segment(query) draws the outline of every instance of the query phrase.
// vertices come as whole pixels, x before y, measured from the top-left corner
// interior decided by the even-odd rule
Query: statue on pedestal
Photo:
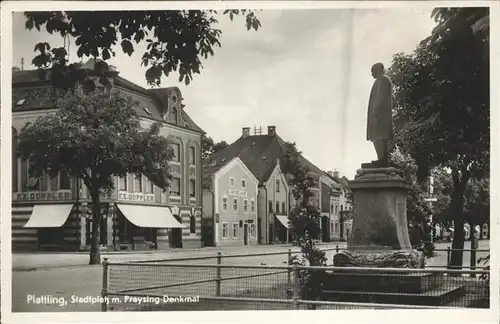
[[[367,140],[373,142],[377,154],[378,160],[374,161],[370,164],[364,164],[363,167],[389,167],[389,143],[393,138],[392,119],[393,97],[393,88],[391,80],[385,74],[385,69],[383,63],[377,63],[372,66],[371,71],[372,75],[375,80],[371,90],[368,106],[367,121]]]
[[[373,267],[420,267],[423,263],[422,254],[412,250],[408,232],[406,203],[410,182],[398,175],[396,168],[389,164],[389,141],[393,140],[392,118],[393,96],[391,80],[385,75],[385,70],[382,63],[375,63],[371,70],[375,81],[372,87],[368,107],[367,132],[367,140],[372,141],[379,160],[363,164],[353,181],[349,181],[349,186],[353,193],[354,213],[352,231],[348,241],[347,250],[336,254],[334,258],[334,264],[338,266]]]

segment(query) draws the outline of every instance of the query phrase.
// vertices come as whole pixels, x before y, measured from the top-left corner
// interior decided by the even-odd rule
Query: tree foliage
[[[410,154],[403,154],[399,149],[395,149],[390,155],[390,162],[394,163],[398,167],[398,171],[401,176],[410,182],[411,186],[408,194],[407,205],[407,217],[409,222],[423,223],[426,222],[427,218],[430,214],[430,208],[425,199],[426,190],[417,180],[417,175],[418,167]]]
[[[299,155],[302,153],[297,150],[295,143],[289,143],[285,143],[284,152],[280,160],[280,165],[282,172],[288,176],[288,184],[291,189],[292,195],[295,201],[295,205],[290,209],[289,216],[292,229],[300,244],[305,236],[309,240],[317,239],[320,235],[319,223],[320,212],[318,208],[312,204],[312,199],[314,195],[312,188],[316,187],[317,181],[310,173],[310,171],[300,163]]]
[[[217,153],[225,148],[230,145],[226,141],[222,141],[215,143],[211,137],[204,135],[203,134],[202,141],[202,160],[206,162],[210,161],[212,158],[213,154]]]
[[[489,178],[483,179],[473,179],[468,182],[464,194],[464,220],[471,225],[482,225],[489,222],[490,216],[490,207]],[[434,207],[434,217],[435,221],[447,227],[452,226],[453,219],[453,215],[450,202],[453,191],[453,182],[451,173],[443,169],[433,170],[434,184],[434,191],[437,201]]]
[[[293,233],[296,240],[296,244],[301,247],[301,256],[295,256],[290,260],[290,264],[304,266],[326,266],[327,259],[324,252],[317,248],[313,240],[320,238],[321,232],[319,225],[320,217],[320,210],[311,203],[314,196],[312,189],[317,186],[317,179],[311,175],[310,170],[302,165],[299,158],[301,154],[297,149],[295,143],[286,142],[284,146],[283,154],[280,160],[280,167],[282,171],[287,177],[295,203],[289,212],[289,217]],[[321,270],[300,270],[296,273],[300,291],[300,295],[302,299],[311,300],[317,300],[321,295],[324,279],[325,271]],[[315,305],[311,305],[309,309],[315,309]]]
[[[216,28],[221,14],[214,10],[166,10],[162,11],[95,11],[91,13],[83,11],[26,12],[26,28],[40,30],[44,29],[50,34],[56,33],[64,37],[72,37],[75,41],[78,57],[94,57],[107,61],[119,51],[130,56],[136,51],[134,44],[146,43],[146,49],[142,54],[141,63],[146,69],[145,76],[149,85],[161,86],[161,76],[168,76],[173,72],[178,72],[179,80],[187,85],[193,80],[194,74],[200,74],[203,67],[201,60],[213,55],[215,48],[221,46],[220,39],[222,31]],[[39,54],[34,57],[32,63],[42,71],[51,68],[55,85],[63,87],[73,85],[83,78],[76,62],[68,65],[67,52],[63,47],[53,48],[46,42],[39,42],[34,49]],[[224,10],[221,15],[228,15],[231,20],[238,15],[244,15],[247,30],[258,30],[261,25],[254,12],[249,10]],[[107,67],[107,63],[95,68],[102,73]],[[108,82],[103,77],[101,82]]]
[[[489,30],[487,22],[489,15],[488,8],[437,8],[432,14],[438,23],[432,35],[421,42],[412,54],[396,54],[388,72],[394,84],[395,94],[395,106],[394,117],[396,145],[405,153],[409,153],[415,160],[418,166],[418,181],[424,182],[433,168],[441,167],[450,169],[453,186],[450,202],[451,213],[455,224],[454,249],[462,249],[464,237],[463,226],[465,220],[464,205],[464,194],[469,179],[483,179],[489,176],[490,115],[489,94]],[[452,253],[451,263],[455,266],[462,266],[462,253],[457,250]]]
[[[114,176],[124,177],[128,174],[144,175],[160,188],[166,190],[171,178],[169,161],[173,158],[173,152],[167,140],[159,134],[161,124],[155,123],[148,129],[142,130],[135,108],[137,102],[117,91],[98,91],[87,94],[78,86],[75,91],[63,94],[56,104],[57,110],[53,113],[38,117],[36,121],[26,126],[19,135],[19,153],[21,158],[30,161],[29,175],[36,178],[44,174],[54,177],[60,172],[66,172],[70,175],[82,180],[89,190],[92,201],[93,226],[92,233],[91,264],[100,262],[97,241],[99,221],[101,216],[100,207],[100,195],[114,189]]]

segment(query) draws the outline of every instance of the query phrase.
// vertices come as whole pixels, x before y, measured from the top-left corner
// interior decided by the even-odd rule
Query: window
[[[38,191],[40,190],[41,184],[40,178],[35,178],[29,175],[29,169],[33,162],[29,161],[25,161],[23,167],[23,171],[27,172],[26,173],[25,177],[26,181],[26,190],[29,191]]]
[[[276,213],[279,214],[280,212],[279,208],[280,206],[280,202],[278,201],[276,201]]]
[[[71,188],[71,183],[69,174],[65,171],[61,171],[59,175],[59,189],[62,190],[70,190]]]
[[[27,191],[38,191],[40,186],[40,179],[31,177],[28,179],[26,187],[27,187]]]
[[[189,187],[190,193],[190,197],[195,197],[196,191],[195,180],[191,180],[189,181],[190,189]]]
[[[232,226],[232,235],[233,239],[237,239],[238,238],[239,224],[237,223],[233,223]]]
[[[255,202],[256,201],[252,200],[250,202],[250,209],[252,213],[255,212]]]
[[[335,215],[339,214],[338,213],[338,205],[335,205]]]
[[[170,188],[170,194],[173,195],[180,195],[180,178],[175,178],[175,177],[171,179]]]
[[[193,147],[189,147],[189,164],[191,165],[195,165],[195,148]]]
[[[222,201],[222,205],[223,211],[227,211],[228,209],[228,198],[224,197],[223,197]]]
[[[267,212],[272,213],[273,211],[273,205],[272,201],[269,201],[269,211]]]
[[[286,214],[286,203],[284,202],[282,202],[282,208],[281,212],[284,214]]]
[[[147,178],[145,179],[146,185],[146,193],[154,193],[154,185],[152,181]]]
[[[170,145],[172,146],[173,152],[173,156],[172,161],[179,162],[180,162],[180,144],[174,143]]]
[[[334,228],[334,224],[332,221],[330,224],[330,232],[331,236],[335,236]]]
[[[255,224],[250,224],[249,229],[249,236],[251,237],[255,237]]]
[[[190,234],[195,234],[196,232],[196,220],[194,215],[191,215],[190,218]]]
[[[128,190],[127,189],[127,176],[123,176],[125,177],[120,177],[119,180],[119,190],[124,191]]]
[[[134,191],[137,192],[142,192],[142,176],[140,175],[135,175],[134,178]]]
[[[238,200],[235,198],[233,198],[233,211],[238,211]]]
[[[246,198],[243,202],[244,212],[247,213],[248,213],[248,201]]]
[[[332,203],[330,206],[330,213],[333,214],[334,214],[334,206]]]
[[[242,188],[246,188],[246,181],[247,180],[243,179],[242,178],[241,183]]]
[[[230,178],[230,186],[233,187],[234,187],[234,178]]]
[[[222,238],[227,239],[228,237],[228,223],[222,223]]]
[[[280,180],[278,179],[276,179],[276,192],[280,192]]]

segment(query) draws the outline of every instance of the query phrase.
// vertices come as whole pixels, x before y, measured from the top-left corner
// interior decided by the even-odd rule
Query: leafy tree
[[[130,56],[135,52],[134,44],[147,43],[147,49],[142,55],[141,63],[146,69],[145,76],[149,85],[160,86],[162,75],[169,76],[171,72],[178,72],[180,82],[184,81],[187,86],[195,74],[199,74],[203,66],[200,58],[206,59],[214,54],[214,49],[221,46],[219,39],[223,31],[216,28],[220,14],[214,10],[168,10],[166,11],[98,11],[88,12],[82,11],[26,12],[26,27],[29,31],[34,28],[40,31],[44,27],[49,34],[57,33],[64,37],[70,36],[75,40],[78,58],[83,56],[99,58],[107,62],[118,50]],[[35,51],[40,53],[31,62],[40,69],[43,78],[46,69],[51,69],[54,86],[71,88],[86,77],[76,63],[68,64],[66,48],[52,48],[46,41],[35,45]],[[235,15],[244,15],[247,30],[257,30],[261,25],[253,10],[226,10],[221,14],[228,15],[232,21]],[[108,69],[107,63],[96,67],[96,72],[103,73]],[[101,83],[110,82],[105,78],[100,78]]]
[[[471,228],[477,225],[489,224],[490,216],[490,191],[489,178],[483,179],[472,179],[468,185],[464,194],[465,198],[465,217]]]
[[[467,184],[464,194],[464,219],[472,228],[478,225],[489,224],[490,214],[490,206],[489,179],[471,179]],[[435,192],[437,198],[437,202],[434,207],[434,217],[436,221],[448,227],[452,225],[453,220],[453,216],[450,203],[453,190],[453,184],[450,173],[445,170],[437,170],[432,172],[435,178]]]
[[[453,183],[451,177],[451,173],[447,170],[443,168],[436,168],[431,171],[431,174],[434,180],[433,186],[434,188],[434,195],[437,200],[433,205],[433,219],[435,224],[439,224],[443,226],[448,227],[452,226],[453,219],[452,219],[449,208],[451,199],[451,195],[453,190]]]
[[[289,216],[293,232],[299,240],[307,236],[309,240],[317,239],[320,235],[319,223],[320,212],[318,208],[312,204],[312,199],[315,195],[311,189],[316,186],[317,180],[310,174],[309,170],[300,163],[299,157],[301,153],[296,148],[295,143],[290,143],[286,142],[284,146],[284,151],[280,161],[280,165],[282,172],[288,176],[288,183],[291,189],[292,195],[295,201],[295,205],[290,210]]]
[[[430,37],[421,42],[412,54],[395,54],[389,73],[394,83],[395,95],[395,106],[394,117],[396,145],[405,153],[409,153],[415,160],[418,166],[418,181],[423,182],[429,175],[431,170],[436,167],[443,167],[451,170],[453,190],[450,196],[450,213],[455,227],[451,264],[456,267],[461,267],[463,260],[464,232],[463,227],[466,220],[464,209],[465,204],[464,195],[469,180],[486,178],[489,174],[489,106],[489,35],[483,19],[489,15],[488,8],[441,8],[434,11],[433,15],[437,21],[437,26]],[[484,26],[478,29],[476,23]]]
[[[283,149],[283,154],[280,160],[280,166],[283,173],[287,176],[288,184],[291,189],[295,204],[290,210],[289,215],[292,231],[297,243],[301,248],[301,257],[293,256],[289,264],[316,266],[326,266],[326,261],[325,252],[318,249],[315,245],[314,240],[320,237],[321,232],[319,227],[320,213],[319,209],[311,203],[314,196],[312,189],[316,186],[317,181],[310,173],[308,169],[301,164],[299,158],[301,154],[297,149],[295,143],[286,142]],[[324,271],[312,270],[301,270],[298,274],[298,278],[302,299],[315,300],[319,298],[322,290],[322,286]],[[309,307],[313,309],[316,307]]]
[[[100,255],[98,241],[98,234],[101,217],[101,195],[109,193],[114,189],[114,176],[124,177],[128,174],[143,175],[165,191],[171,178],[169,161],[173,158],[173,152],[166,138],[159,135],[161,124],[157,123],[145,130],[141,129],[139,118],[134,108],[138,103],[116,91],[97,91],[87,94],[78,86],[75,91],[68,92],[57,101],[55,113],[41,116],[33,123],[27,125],[20,134],[19,153],[22,159],[26,159],[31,162],[30,176],[39,177],[45,173],[52,177],[61,172],[66,172],[77,179],[81,179],[89,191],[91,199],[92,223],[92,234],[89,264],[100,264]]]
[[[222,150],[228,146],[230,145],[225,141],[222,141],[215,143],[211,137],[204,135],[202,138],[202,160],[208,162],[206,161],[210,161],[213,155],[214,154]]]
[[[418,167],[416,164],[414,159],[408,154],[403,154],[397,147],[390,155],[390,162],[394,163],[398,168],[399,175],[409,181],[411,185],[408,195],[407,204],[407,217],[409,222],[419,223],[421,224],[426,222],[430,212],[429,204],[424,200],[425,190],[423,186],[418,183],[417,178],[417,173]]]

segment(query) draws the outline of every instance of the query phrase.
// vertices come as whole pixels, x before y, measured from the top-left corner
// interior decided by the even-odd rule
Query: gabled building
[[[287,180],[287,176],[281,170],[279,160],[284,155],[285,142],[276,132],[276,126],[269,126],[267,134],[261,135],[251,135],[249,126],[242,128],[242,134],[240,138],[224,149],[216,153],[212,158],[212,163],[216,165],[237,157],[245,164],[258,181],[259,185],[258,201],[257,236],[259,244],[269,244],[277,242],[287,242],[291,240],[288,217],[290,207],[294,204],[292,195]],[[301,163],[309,168],[312,174],[318,178],[325,173],[301,155]],[[317,188],[312,189],[315,193],[313,203],[319,208],[321,203],[321,187],[318,182]]]
[[[352,226],[352,219],[353,213],[352,206],[348,200],[349,190],[346,184],[347,178],[341,178],[339,171],[328,171],[327,173],[328,177],[338,184],[338,196],[332,199],[330,208],[331,210],[331,239],[337,241],[346,241],[350,234]]]
[[[337,232],[339,213],[339,200],[341,193],[341,185],[326,174],[320,177],[321,193],[321,220],[320,225],[323,241],[329,242],[330,241],[338,241],[339,239]]]
[[[256,178],[238,156],[234,158],[205,166],[203,180],[203,219],[207,224],[204,228],[204,241],[205,245],[214,246],[243,245],[248,245],[257,244],[257,234],[258,186],[259,182]]]
[[[100,225],[99,242],[103,249],[157,249],[201,246],[201,214],[202,208],[201,171],[201,138],[204,133],[188,115],[182,103],[182,94],[178,88],[145,89],[119,76],[119,71],[112,69],[106,74],[112,85],[111,91],[119,91],[134,98],[140,103],[136,108],[143,127],[149,127],[153,122],[162,121],[161,134],[171,140],[175,156],[171,163],[173,176],[169,190],[163,192],[144,176],[138,177],[131,175],[121,178],[115,177],[115,190],[109,195],[101,194],[103,217]],[[51,179],[46,176],[36,179],[29,177],[30,162],[16,158],[18,135],[24,126],[35,121],[37,117],[54,112],[58,91],[52,87],[50,71],[42,81],[37,72],[33,71],[13,71],[12,89],[12,147],[13,151],[12,178],[12,250],[87,250],[90,244],[92,221],[89,210],[90,195],[83,182],[62,173]],[[94,60],[90,60],[80,68],[93,71]]]

